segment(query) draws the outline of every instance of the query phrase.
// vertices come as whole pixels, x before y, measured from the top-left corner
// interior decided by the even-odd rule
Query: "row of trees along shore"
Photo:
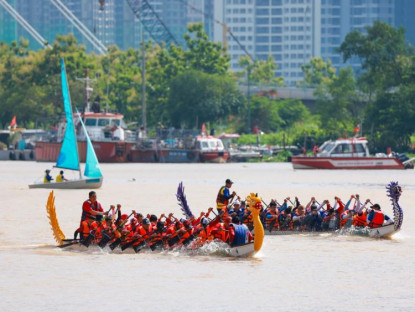
[[[236,73],[230,72],[230,57],[220,44],[209,41],[201,24],[190,25],[185,35],[186,49],[179,46],[161,47],[150,42],[146,44],[146,79],[147,125],[151,133],[160,122],[167,127],[186,128],[199,128],[203,124],[218,131],[246,133],[240,139],[240,143],[256,143],[256,136],[248,134],[248,110],[250,110],[252,128],[256,126],[262,131],[261,144],[282,144],[283,136],[287,144],[303,145],[305,141],[308,148],[325,140],[353,134],[353,130],[358,124],[365,135],[369,138],[374,151],[386,151],[387,146],[403,152],[411,150],[411,139],[415,131],[415,50],[405,41],[404,28],[395,28],[382,22],[376,22],[363,33],[351,31],[339,48],[345,62],[352,59],[361,61],[361,72],[355,73],[349,66],[336,71],[329,61],[325,62],[320,58],[313,58],[302,67],[305,78],[298,86],[315,88],[316,105],[306,106],[298,99],[280,100],[265,92],[247,98],[239,89],[237,85],[246,84],[248,73],[250,83],[273,85],[277,89],[285,84],[282,78],[274,76],[276,65],[273,59],[251,61],[247,56],[240,59],[241,71]],[[141,50],[129,49],[123,52],[116,47],[109,47],[107,55],[87,54],[84,46],[78,45],[73,35],[58,36],[51,49],[28,51],[28,40],[22,39],[18,42],[0,43],[0,126],[7,127],[13,116],[17,115],[19,125],[27,128],[40,127],[46,128],[57,123],[63,112],[60,81],[60,57],[65,58],[73,105],[81,109],[85,107],[83,78],[87,69],[94,89],[91,99],[100,97],[102,106],[124,113],[126,122],[141,121],[141,57]]]

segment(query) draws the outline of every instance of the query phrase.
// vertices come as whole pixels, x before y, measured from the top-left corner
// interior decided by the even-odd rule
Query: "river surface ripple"
[[[391,206],[385,191],[385,185],[392,180],[398,181],[404,190],[400,203],[404,210],[403,230],[390,240],[384,240],[323,234],[317,235],[265,236],[263,248],[255,257],[247,259],[235,259],[207,252],[192,254],[177,252],[126,254],[110,254],[104,251],[81,252],[67,251],[56,248],[46,215],[45,206],[49,191],[39,189],[29,190],[27,185],[42,176],[43,171],[54,164],[45,163],[1,161],[0,168],[1,217],[0,222],[0,311],[254,311],[415,311],[415,170],[388,170],[380,171],[358,170],[293,170],[289,163],[183,164],[101,164],[104,177],[103,187],[97,191],[98,199],[106,209],[112,204],[122,203],[125,212],[134,209],[143,213],[163,213],[174,212],[176,217],[182,217],[175,195],[178,183],[183,181],[189,204],[195,215],[214,205],[217,191],[227,177],[235,181],[232,189],[244,196],[251,192],[258,193],[267,203],[272,197],[282,201],[285,196],[298,196],[304,204],[313,195],[320,201],[340,196],[345,202],[351,194],[359,193],[361,197],[379,203],[389,215],[393,216]],[[70,238],[79,223],[82,202],[87,198],[88,190],[55,190],[57,214],[63,232]]]

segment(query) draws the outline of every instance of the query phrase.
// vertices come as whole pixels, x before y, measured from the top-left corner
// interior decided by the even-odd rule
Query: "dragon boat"
[[[255,233],[253,242],[242,245],[235,246],[231,246],[225,243],[213,241],[202,245],[196,244],[183,244],[171,246],[164,244],[149,244],[144,241],[142,244],[137,245],[132,248],[123,248],[127,245],[116,244],[116,241],[112,243],[106,244],[96,243],[89,241],[77,239],[66,239],[65,235],[61,229],[56,215],[55,198],[53,191],[51,191],[47,200],[46,209],[53,235],[58,245],[57,247],[67,250],[80,251],[100,251],[104,250],[113,253],[137,253],[143,250],[151,251],[164,250],[182,251],[188,253],[196,253],[200,251],[204,254],[214,254],[224,255],[232,257],[248,257],[252,256],[260,250],[262,246],[264,235],[264,229],[259,217],[261,205],[261,199],[252,193],[246,197],[246,202],[249,203],[251,213],[253,217],[253,221]],[[185,198],[182,183],[178,187],[177,197],[184,213],[188,217],[192,214]]]
[[[398,182],[390,182],[386,187],[387,197],[389,197],[391,202],[394,216],[393,223],[385,224],[381,226],[376,228],[366,227],[356,227],[352,225],[347,227],[344,227],[340,229],[328,231],[311,231],[303,230],[305,231],[293,230],[272,230],[272,231],[265,229],[264,235],[285,235],[306,234],[313,233],[317,234],[322,233],[331,233],[341,235],[350,235],[365,236],[375,238],[391,238],[395,234],[400,231],[402,225],[403,219],[403,211],[399,203],[399,201],[402,191],[401,187],[398,184]]]

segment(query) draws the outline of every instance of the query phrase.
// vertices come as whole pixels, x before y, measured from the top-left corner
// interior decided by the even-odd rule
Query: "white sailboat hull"
[[[61,182],[39,183],[34,183],[29,185],[30,189],[34,188],[53,189],[93,189],[100,188],[102,184],[103,180],[103,176],[99,178],[88,178],[76,180],[72,180]]]

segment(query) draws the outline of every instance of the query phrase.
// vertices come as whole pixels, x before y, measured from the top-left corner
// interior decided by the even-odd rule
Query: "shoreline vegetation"
[[[406,42],[404,28],[396,28],[382,22],[377,21],[363,33],[351,31],[339,48],[345,62],[345,67],[337,70],[331,66],[331,61],[313,58],[303,65],[304,79],[297,86],[315,89],[316,102],[306,105],[298,99],[277,99],[278,88],[285,85],[281,77],[275,77],[276,63],[271,56],[265,60],[252,60],[243,56],[240,61],[241,71],[233,73],[230,69],[230,59],[225,48],[209,40],[200,23],[188,26],[188,32],[185,36],[186,48],[173,45],[166,47],[157,46],[150,41],[146,43],[146,71],[147,133],[154,133],[159,126],[194,129],[199,129],[204,123],[209,134],[240,133],[241,137],[234,142],[239,144],[292,145],[306,147],[307,151],[327,140],[358,134],[368,137],[372,153],[385,152],[389,146],[394,151],[415,153],[415,49]],[[30,51],[27,38],[10,44],[0,43],[0,127],[6,129],[13,116],[17,116],[19,127],[49,129],[57,124],[63,113],[61,102],[59,60],[63,56],[67,65],[68,79],[74,105],[81,110],[85,108],[84,83],[81,78],[87,76],[94,80],[91,84],[93,91],[90,102],[99,102],[102,109],[117,111],[123,114],[127,123],[142,124],[141,51],[132,49],[121,51],[115,46],[109,47],[106,55],[87,54],[84,46],[78,44],[73,35],[58,36],[51,49]],[[263,92],[249,96],[241,92],[239,86],[247,84],[249,79],[249,85],[262,85],[273,86],[274,92]],[[360,72],[355,72],[346,64],[351,58],[360,59],[362,66]],[[275,161],[273,156],[261,161]]]

